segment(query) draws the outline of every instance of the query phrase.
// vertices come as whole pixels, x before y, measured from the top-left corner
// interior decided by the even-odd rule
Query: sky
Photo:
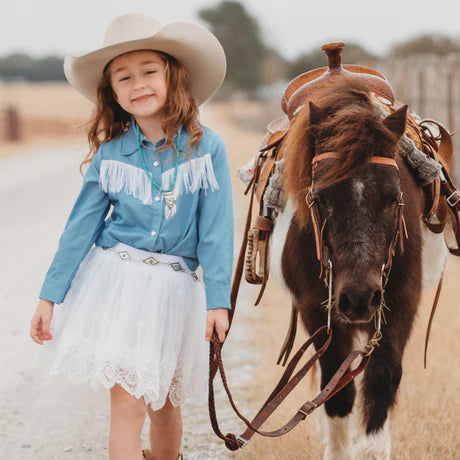
[[[460,39],[460,0],[314,0],[243,0],[245,7],[258,21],[265,42],[279,51],[285,57],[290,59],[330,41],[352,41],[360,43],[370,51],[381,55],[386,53],[394,43],[422,33],[445,33]],[[112,0],[108,1],[86,0],[69,1],[43,0],[1,0],[3,4],[0,16],[0,57],[16,52],[23,52],[39,57],[47,55],[84,54],[101,46],[105,29],[114,17],[132,11],[148,13],[163,24],[182,21],[198,23],[207,26],[198,17],[199,9],[219,4],[218,0]]]

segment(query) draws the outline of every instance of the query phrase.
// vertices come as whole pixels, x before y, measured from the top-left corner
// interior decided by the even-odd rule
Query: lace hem
[[[64,352],[61,348],[58,353],[54,353],[50,350],[40,350],[37,366],[49,369],[48,376],[64,374],[75,384],[88,382],[95,391],[103,387],[109,389],[117,383],[134,397],[139,398],[143,397],[146,403],[150,405],[153,410],[159,410],[165,403],[168,395],[173,406],[177,407],[187,400],[192,400],[199,403],[204,403],[207,396],[207,384],[206,363],[185,363],[183,358],[153,356],[149,354],[136,352],[136,357],[129,357],[129,352],[117,359],[107,358],[90,353],[83,353],[75,347],[69,347]],[[126,364],[135,362],[135,366]]]

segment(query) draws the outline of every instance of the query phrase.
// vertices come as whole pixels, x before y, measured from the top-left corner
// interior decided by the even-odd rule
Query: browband
[[[343,157],[337,152],[325,152],[314,156],[312,161],[312,165],[315,166],[319,161],[327,159],[340,159]],[[374,156],[368,160],[370,163],[387,165],[395,167],[397,169],[399,169],[395,160],[391,158],[384,157],[378,156]]]

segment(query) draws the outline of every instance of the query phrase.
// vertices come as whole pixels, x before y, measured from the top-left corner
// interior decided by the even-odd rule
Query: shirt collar
[[[131,155],[138,150],[135,129],[133,120],[132,120],[127,130],[123,135],[123,141],[121,147],[121,154],[125,156]],[[142,146],[151,148],[154,147],[159,148],[165,141],[165,136],[159,140],[154,144],[146,137],[145,137],[141,131],[140,136]],[[184,146],[188,140],[188,135],[187,131],[183,127],[181,124],[181,146]]]

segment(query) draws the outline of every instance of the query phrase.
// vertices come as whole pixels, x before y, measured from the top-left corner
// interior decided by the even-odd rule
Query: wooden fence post
[[[20,121],[18,111],[16,107],[11,105],[6,108],[5,113],[6,122],[5,125],[5,139],[8,141],[19,141],[21,136],[20,129]]]

